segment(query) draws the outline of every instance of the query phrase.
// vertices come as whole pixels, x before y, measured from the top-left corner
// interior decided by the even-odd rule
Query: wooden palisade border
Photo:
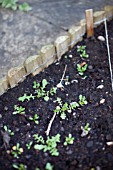
[[[44,70],[44,69],[57,60],[60,60],[61,56],[64,54],[78,42],[81,41],[83,36],[86,32],[86,20],[84,19],[82,19],[79,24],[79,26],[72,26],[69,30],[67,34],[68,35],[58,37],[55,41],[54,46],[53,44],[47,45],[41,48],[39,55],[31,56],[26,59],[22,66],[11,68],[8,72],[7,76],[1,79],[0,80],[0,96],[10,88],[12,88],[17,85],[17,84],[25,79],[26,75],[32,74],[33,76]],[[111,20],[113,17],[113,6],[105,6],[103,10],[101,11],[94,12],[93,16],[94,22],[94,27],[96,27],[100,24],[101,24],[104,19]]]

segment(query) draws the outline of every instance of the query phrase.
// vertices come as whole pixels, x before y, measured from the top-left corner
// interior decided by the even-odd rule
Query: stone
[[[101,104],[105,103],[105,99],[101,99],[100,101],[100,105]]]
[[[55,44],[57,52],[57,59],[60,60],[61,56],[67,52],[69,50],[70,38],[68,35],[64,35],[66,36],[62,36],[58,37],[55,41]]]
[[[68,33],[70,37],[71,44],[71,48],[78,42],[82,40],[82,26],[73,26],[69,29]]]
[[[94,16],[93,14],[94,18],[94,27],[96,27],[104,20],[105,16],[105,12],[103,11],[98,11],[94,12]]]
[[[113,6],[108,6],[110,5],[104,7],[105,12],[105,16],[107,19],[108,20],[112,19],[113,17]]]
[[[104,87],[104,85],[100,84],[102,85],[97,86],[97,89],[103,89]]]
[[[113,141],[110,141],[105,143],[109,146],[113,146]]]
[[[89,70],[92,70],[93,68],[92,64],[91,66],[90,64],[88,67]]]
[[[53,44],[49,44],[49,45],[44,46],[41,48],[40,55],[42,57],[43,67],[45,68],[49,66],[51,64],[56,61],[56,55],[55,46]]]
[[[102,36],[98,36],[97,39],[104,42],[105,40],[106,39]]]
[[[82,28],[82,34],[83,36],[86,32],[86,19],[82,19],[81,21],[80,19],[80,24]]]
[[[31,71],[33,76],[34,76],[43,70],[42,61],[42,57],[39,55],[33,55],[35,56],[31,56],[25,60],[24,65],[26,69],[27,73],[31,73]]]
[[[25,69],[23,65],[20,65],[22,66],[11,68],[8,72],[8,73],[7,77],[9,84],[11,88],[15,87],[18,83],[18,82],[22,82],[25,78],[26,73]]]
[[[1,95],[7,90],[9,86],[7,77],[3,77],[5,78],[0,79],[0,95]]]
[[[72,58],[73,57],[71,53],[69,56],[69,58]]]

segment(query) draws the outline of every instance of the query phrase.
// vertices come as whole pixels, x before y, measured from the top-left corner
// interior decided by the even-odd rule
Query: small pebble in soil
[[[76,112],[73,113],[73,114],[74,119],[75,118],[77,117]]]
[[[7,154],[11,154],[9,153],[12,151],[8,150],[6,152]]]
[[[104,87],[104,85],[100,85],[96,88],[99,89],[103,89]]]
[[[70,84],[70,82],[65,82],[65,84],[66,86]]]
[[[44,153],[44,156],[47,157],[48,157],[48,153]]]
[[[88,141],[86,145],[88,148],[92,147],[93,145],[93,141]]]
[[[27,132],[26,137],[27,138],[31,138],[31,136],[29,132]]]
[[[108,141],[110,142],[106,142],[106,143],[108,146],[112,146],[113,145],[113,141]]]
[[[90,64],[88,67],[89,70],[92,70],[93,68],[92,64],[91,66]]]
[[[102,36],[98,36],[98,38],[97,39],[101,41],[105,41],[105,38]]]
[[[5,106],[4,109],[6,112],[8,109],[8,107]]]
[[[96,166],[96,170],[100,170],[102,169],[98,166]]]
[[[59,65],[59,62],[58,62],[54,65]]]
[[[76,114],[76,112],[73,112],[73,116],[77,115]]]
[[[100,105],[101,104],[105,103],[105,99],[101,99],[100,101]]]
[[[19,130],[19,128],[16,128],[15,131],[18,132]]]
[[[75,79],[71,81],[72,85],[75,81],[75,83],[78,83],[78,80]]]
[[[102,149],[104,152],[105,148],[105,147],[103,147]]]
[[[70,54],[69,57],[70,58],[74,57]]]

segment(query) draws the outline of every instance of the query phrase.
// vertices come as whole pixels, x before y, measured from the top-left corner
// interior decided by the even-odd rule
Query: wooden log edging
[[[50,44],[42,47],[40,51],[39,55],[36,55],[28,57],[24,62],[23,65],[16,67],[12,68],[8,71],[7,76],[6,76],[1,79],[0,80],[0,95],[1,95],[6,92],[9,88],[12,88],[19,84],[18,83],[23,81],[28,75],[32,74],[33,76],[41,72],[42,71],[51,64],[58,60],[60,60],[62,55],[64,54],[78,42],[82,40],[83,36],[86,32],[86,20],[84,19],[82,19],[79,24],[79,26],[72,26],[68,31],[67,35],[58,37],[55,41],[54,44]],[[113,6],[105,6],[103,10],[94,12],[93,16],[94,18],[94,27],[96,27],[102,23],[106,18],[109,22],[109,20],[113,19]]]

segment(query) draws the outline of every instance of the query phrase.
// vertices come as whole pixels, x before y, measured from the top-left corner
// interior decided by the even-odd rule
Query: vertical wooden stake
[[[89,9],[85,11],[86,17],[86,22],[87,36],[88,38],[93,36],[94,34],[94,29],[93,16],[93,9]]]

